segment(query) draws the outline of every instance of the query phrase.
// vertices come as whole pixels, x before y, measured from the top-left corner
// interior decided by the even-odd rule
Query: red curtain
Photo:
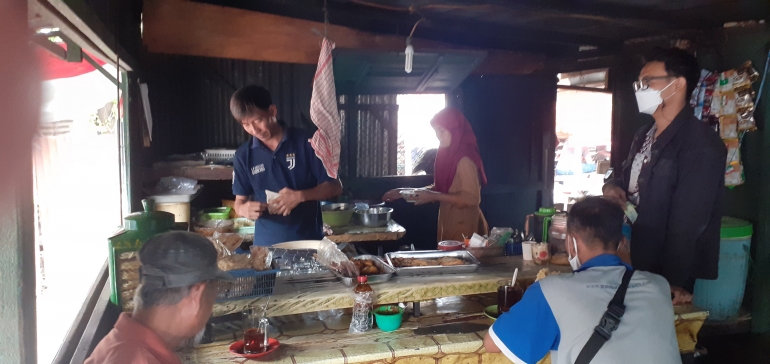
[[[95,69],[91,64],[84,60],[80,62],[69,62],[60,59],[55,56],[49,51],[41,47],[37,47],[37,54],[43,75],[43,80],[49,80],[73,77],[94,71]],[[83,50],[83,53],[87,54],[97,62],[100,66],[106,63]],[[56,44],[59,46],[66,50],[66,44]]]

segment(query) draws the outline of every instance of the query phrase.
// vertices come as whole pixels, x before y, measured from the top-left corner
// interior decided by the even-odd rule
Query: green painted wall
[[[31,188],[15,190],[4,185],[0,194],[0,322],[3,326],[0,330],[0,363],[36,363],[35,293],[34,235],[29,231],[33,228],[32,215]],[[26,185],[31,187],[31,181]]]

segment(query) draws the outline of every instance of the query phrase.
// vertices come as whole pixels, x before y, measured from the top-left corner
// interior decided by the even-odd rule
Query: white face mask
[[[581,265],[581,263],[578,257],[578,252],[577,248],[576,239],[575,237],[572,238],[573,242],[573,246],[575,250],[575,256],[573,257],[569,257],[569,261],[571,268],[572,266],[573,271],[576,271],[580,269]]]
[[[655,90],[648,87],[647,89],[636,91],[635,94],[640,113],[648,114],[652,115],[662,103],[664,100],[661,96],[662,91],[667,88],[677,80],[674,80],[661,90]],[[666,98],[667,99],[674,95],[673,94]]]

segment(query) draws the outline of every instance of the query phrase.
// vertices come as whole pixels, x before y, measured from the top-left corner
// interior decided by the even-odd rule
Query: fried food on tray
[[[245,254],[235,254],[218,259],[217,265],[220,269],[226,271],[242,269],[247,269],[252,268],[252,266],[249,255]]]
[[[464,261],[461,259],[450,257],[443,257],[438,260],[440,265],[443,266],[450,266],[463,265]]]
[[[393,258],[392,262],[395,267],[403,268],[416,267],[423,267],[446,266],[453,266],[462,265],[466,264],[463,259],[452,257],[442,257],[438,259],[430,259],[408,258]]]
[[[364,268],[360,270],[360,274],[363,275],[373,275],[380,274],[379,269],[378,271],[377,267],[371,266],[365,266]]]
[[[552,271],[551,272],[549,268],[542,268],[538,273],[536,277],[535,282],[536,282],[550,275],[557,275],[561,273],[558,271]]]
[[[360,275],[373,275],[380,274],[380,272],[373,261],[369,259],[351,259],[351,260],[358,270]]]

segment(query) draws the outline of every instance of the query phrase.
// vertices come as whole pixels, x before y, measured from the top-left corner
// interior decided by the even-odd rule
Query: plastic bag
[[[273,253],[268,247],[260,246],[256,246],[252,245],[250,249],[251,261],[252,268],[258,271],[262,271],[270,269],[272,261]]]
[[[198,181],[189,178],[170,176],[172,177],[164,177],[160,179],[156,186],[156,191],[159,193],[182,194],[191,194],[195,192],[195,187]]]
[[[319,244],[316,258],[317,262],[345,277],[357,277],[359,272],[354,263],[350,261],[346,255],[341,251],[340,251],[335,243],[325,238]]]
[[[491,231],[489,235],[490,246],[495,246],[493,245],[502,246],[511,237],[513,233],[513,229],[508,227],[503,228],[495,227]]]
[[[223,258],[232,255],[234,250],[238,248],[241,244],[244,239],[237,234],[225,233],[214,232],[212,236],[208,238],[212,243],[216,249],[218,254],[218,258]]]

